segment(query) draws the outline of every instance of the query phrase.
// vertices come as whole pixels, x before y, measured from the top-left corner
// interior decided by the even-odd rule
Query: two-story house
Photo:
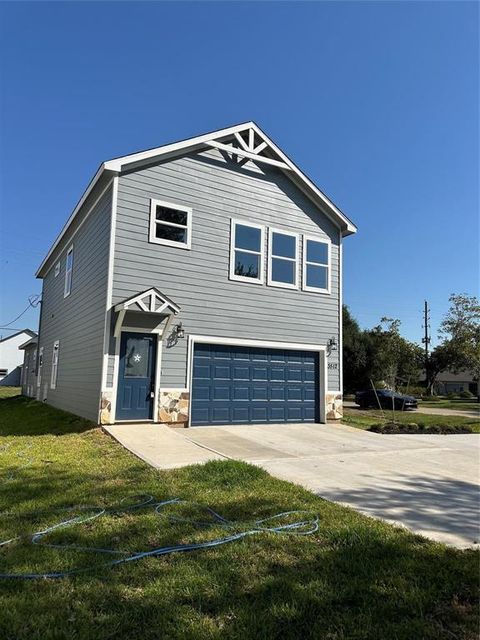
[[[97,422],[146,421],[192,425],[283,422],[321,422],[341,416],[342,382],[342,240],[357,228],[310,180],[254,122],[249,122],[183,141],[103,162],[38,270],[37,277],[44,279],[38,345],[37,398]]]

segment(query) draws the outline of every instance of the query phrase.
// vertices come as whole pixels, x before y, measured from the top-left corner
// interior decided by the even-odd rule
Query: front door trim
[[[253,339],[231,338],[227,337],[200,335],[189,335],[188,342],[187,365],[187,389],[190,393],[192,399],[193,370],[193,359],[195,344],[197,343],[238,346],[246,346],[271,349],[298,350],[318,352],[319,356],[319,387],[317,391],[318,395],[319,409],[319,422],[325,424],[326,422],[326,404],[328,385],[328,375],[326,357],[326,346],[300,343],[294,343]]]
[[[158,424],[158,407],[160,388],[162,349],[163,344],[162,339],[162,334],[154,330],[148,331],[148,329],[137,327],[122,326],[121,332],[150,334],[157,337],[156,352],[156,362],[154,365],[154,373],[155,377],[154,384],[153,415],[153,419],[147,420]],[[115,416],[114,423],[121,422],[137,422],[139,421],[116,420],[116,411],[118,391],[118,385],[120,356],[121,334],[119,338],[115,338],[115,346],[114,377],[112,389],[113,393],[112,402],[112,415]]]

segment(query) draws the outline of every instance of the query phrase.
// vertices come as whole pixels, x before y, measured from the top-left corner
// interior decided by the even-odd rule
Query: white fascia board
[[[268,141],[268,145],[273,149],[300,179],[317,197],[325,203],[328,207],[343,223],[345,227],[344,235],[356,234],[357,228],[333,203],[290,159],[253,121],[250,125],[260,137]]]
[[[151,159],[158,158],[166,158],[188,149],[192,151],[205,145],[212,141],[218,141],[236,134],[248,128],[254,130],[257,134],[282,160],[288,168],[287,175],[311,198],[319,200],[327,207],[327,216],[330,211],[330,217],[335,224],[340,227],[344,236],[356,233],[357,228],[334,204],[288,157],[252,120],[229,128],[215,131],[175,143],[166,145],[142,152],[117,158],[104,163],[105,168],[116,172],[120,172],[133,165],[146,162]]]
[[[90,194],[105,171],[105,163],[102,163],[87,187],[81,198],[75,207],[72,213],[65,224],[40,265],[35,274],[37,278],[42,277],[41,274],[44,267],[63,238],[74,220],[76,216]]]
[[[45,265],[68,230],[78,212],[104,172],[109,170],[114,176],[128,168],[138,164],[144,163],[151,159],[159,157],[166,159],[185,150],[193,151],[197,148],[201,148],[213,140],[220,141],[247,129],[253,129],[282,160],[289,168],[287,174],[308,197],[319,200],[327,206],[327,213],[331,212],[330,218],[341,229],[343,237],[357,232],[357,228],[333,203],[285,154],[252,120],[237,125],[163,146],[117,158],[102,163],[41,264],[36,273],[36,277],[40,277]]]
[[[113,159],[104,163],[105,169],[109,169],[113,171],[121,171],[130,165],[140,162],[144,162],[156,157],[168,155],[172,153],[177,153],[195,146],[202,146],[212,140],[218,140],[219,138],[228,137],[255,125],[253,122],[247,122],[224,129],[217,130],[209,133],[184,140],[145,151]]]

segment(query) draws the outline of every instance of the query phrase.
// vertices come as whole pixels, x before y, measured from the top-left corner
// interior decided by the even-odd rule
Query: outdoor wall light
[[[337,342],[335,337],[333,335],[327,342],[327,347],[328,353],[331,353],[333,351],[337,350]]]
[[[176,337],[179,339],[183,339],[185,336],[185,331],[183,327],[181,321],[175,328]]]

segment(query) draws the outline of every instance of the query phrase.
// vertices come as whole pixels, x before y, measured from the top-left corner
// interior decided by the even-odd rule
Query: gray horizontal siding
[[[339,231],[326,216],[282,173],[265,165],[261,169],[249,162],[241,168],[225,160],[219,152],[211,151],[186,156],[121,176],[119,180],[113,287],[113,304],[154,285],[181,306],[180,318],[187,333],[217,336],[324,345],[332,335],[339,339]],[[229,281],[230,231],[230,218],[236,218],[286,230],[329,238],[332,244],[331,294],[327,295],[233,281]],[[193,208],[193,224],[192,247],[190,251],[148,243],[150,198],[157,198]],[[186,383],[186,340],[180,340],[176,346],[163,350],[161,387],[184,387]],[[329,370],[329,388],[339,390],[338,352],[334,352],[328,361],[337,364],[337,370]],[[267,271],[267,256],[265,256],[265,275]],[[111,369],[108,379],[112,380]]]
[[[108,257],[112,196],[110,187],[100,199],[70,242],[64,242],[63,249],[56,254],[52,265],[60,260],[61,270],[58,276],[54,277],[54,268],[50,269],[43,282],[40,345],[44,347],[41,392],[42,399],[46,397],[48,403],[96,422],[98,418],[103,356],[103,345],[108,273]],[[74,256],[71,294],[64,299],[65,265],[66,252],[72,243],[74,248]],[[60,341],[58,372],[56,389],[50,389],[51,366],[53,345],[56,340]]]

